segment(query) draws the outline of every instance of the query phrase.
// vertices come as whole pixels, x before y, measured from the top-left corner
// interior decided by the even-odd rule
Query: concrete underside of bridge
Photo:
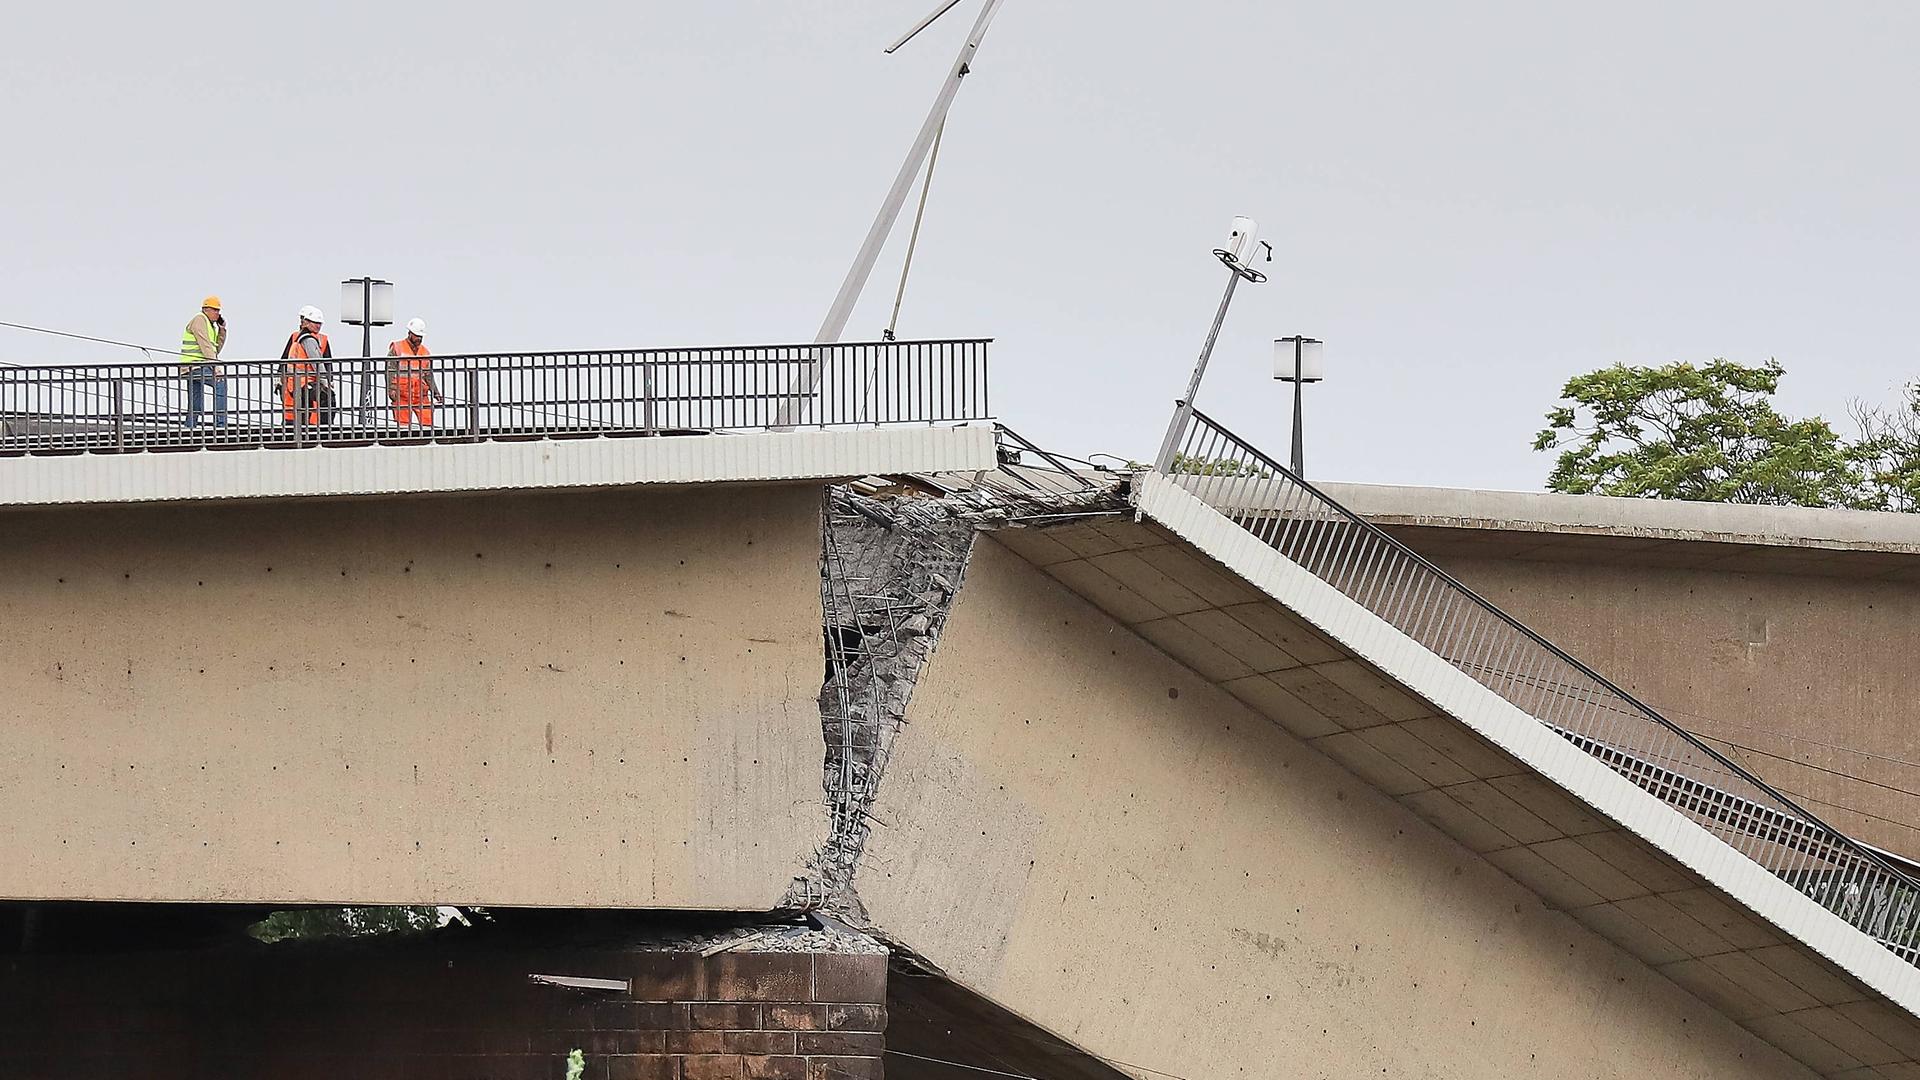
[[[922,953],[958,982],[1103,1057],[1185,1077],[1294,1075],[1808,1077],[1805,1068],[1592,931],[1543,905],[1540,897],[995,541],[977,549],[938,652],[915,695],[908,732],[895,748],[856,885],[878,928]]]
[[[421,903],[766,910],[776,906],[828,830],[822,791],[819,484],[79,508],[0,513],[7,572],[0,580],[0,696],[8,714],[7,754],[0,756],[0,894],[3,898],[369,904]]]

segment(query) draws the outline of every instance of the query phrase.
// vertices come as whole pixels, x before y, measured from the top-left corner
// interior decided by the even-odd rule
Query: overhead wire
[[[0,327],[136,350],[151,359],[154,353],[178,357],[190,357],[187,353],[177,350],[5,320],[0,320]],[[243,389],[233,397],[237,407],[229,411],[245,414],[257,405],[270,413],[275,403],[271,394],[258,400]],[[112,395],[103,391],[74,386],[63,387],[63,393],[104,402],[112,401]],[[126,380],[129,384],[159,388],[173,388],[176,384],[173,378],[129,376]],[[0,366],[21,369],[31,369],[39,366],[0,361]],[[104,418],[104,414],[75,414],[75,418],[84,419]],[[248,361],[228,361],[237,365]]]
[[[1764,734],[1795,742],[1799,742],[1822,748],[1856,755],[1862,757],[1920,769],[1920,762],[1796,735],[1787,734],[1749,724],[1745,724],[1713,717],[1667,706],[1662,709],[1670,715]],[[1703,732],[1695,732],[1705,737]]]
[[[1053,1036],[1043,1038],[1008,1029],[996,1029],[994,1035],[1030,1042],[1056,1052],[1057,1056],[1089,1058],[1110,1066],[1125,1068],[1174,1080],[1189,1080],[1180,1075],[1101,1055],[1066,1043]],[[981,1067],[887,1048],[886,1053],[909,1057],[918,1057],[922,1060],[966,1068],[981,1069]],[[917,1014],[928,1022],[936,1022],[935,1018],[907,1003],[901,1012]],[[928,978],[932,976],[917,975],[911,977]],[[1020,1076],[1021,1074],[1005,1073],[1009,1076]],[[1038,1080],[1029,1077],[1023,1080]]]
[[[1659,711],[1670,718],[1678,717],[1775,736],[1791,742],[1798,742],[1894,764],[1920,768],[1920,763],[1841,745],[1778,732],[1768,729],[1693,713],[1663,704]],[[1711,734],[1695,725],[1682,729],[1699,739],[1719,743],[1863,783],[1917,796],[1920,792],[1878,782],[1757,748],[1722,736]],[[1489,665],[1482,667],[1485,674],[1510,679],[1539,691],[1566,696],[1578,696],[1580,692],[1572,685],[1539,678],[1525,677],[1504,668]],[[1641,716],[1637,711],[1609,704],[1605,706],[1609,711],[1632,717]]]
[[[883,340],[891,341],[896,339],[897,324],[911,267],[921,230],[931,185],[943,140],[945,123],[944,118],[936,131],[916,211],[889,321],[883,336]]]
[[[1014,1072],[887,1048],[882,1052],[890,1055],[1020,1080],[1043,1080],[1028,1074]],[[1081,1055],[1111,1066],[1117,1066],[1175,1080],[1189,1080],[1183,1076],[1121,1061],[1084,1051],[1078,1051]],[[1022,1037],[1009,1032],[1004,1034]]]
[[[178,350],[149,346],[128,342],[8,321],[0,320],[0,327],[4,327],[54,336],[133,349],[149,355],[156,352],[178,356],[190,355]],[[19,367],[32,366],[17,364],[7,361],[0,361],[5,366]]]
[[[1831,775],[1858,783],[1920,798],[1920,790],[1914,790],[1852,774],[1755,747],[1724,736],[1712,734],[1702,729],[1697,722],[1750,731],[1866,758],[1919,769],[1920,763],[1892,756],[1774,731],[1768,729],[1690,712],[1663,704],[1661,712],[1671,718],[1679,717],[1694,721],[1686,729],[1697,738]],[[1563,685],[1522,678],[1522,683],[1553,693],[1564,693],[1571,689]],[[1505,677],[1512,676],[1511,672],[1494,669],[1492,673]],[[1630,711],[1615,709],[1628,715],[1638,715]],[[1871,818],[1879,815],[1865,814]]]
[[[1723,738],[1692,730],[1691,734],[1703,744],[1711,742],[1789,763],[1801,765],[1814,770],[1828,773],[1846,779],[1900,793],[1920,796],[1920,792],[1915,792],[1895,786],[1851,775],[1765,751]],[[1484,680],[1484,676],[1491,676],[1503,679],[1511,679],[1521,685],[1530,687],[1536,691],[1563,696],[1578,696],[1575,687],[1552,680],[1524,676],[1512,671],[1489,665],[1477,665],[1454,661],[1471,675],[1473,667],[1481,667],[1482,675],[1474,677]],[[1843,806],[1828,799],[1815,800],[1858,814],[1864,817],[1906,827],[1906,823],[1852,807]],[[1666,761],[1677,764],[1683,763],[1684,758],[1662,753],[1655,753],[1643,748],[1633,753],[1648,761]],[[1677,710],[1666,710],[1676,715],[1689,716],[1695,720],[1724,723],[1728,726],[1760,731],[1765,730],[1731,722],[1719,721],[1696,714],[1683,713]],[[1804,792],[1790,790],[1783,787],[1780,794],[1803,800],[1812,800],[1811,796]],[[1608,710],[1625,716],[1636,717],[1641,715],[1634,711],[1608,706]],[[1860,844],[1858,839],[1834,829],[1829,824],[1828,829],[1851,843]],[[1903,863],[1912,863],[1908,858],[1882,851],[1881,855],[1887,855]],[[1793,804],[1802,816],[1811,817],[1804,808]],[[1728,762],[1742,768],[1730,758],[1726,758]],[[1849,749],[1836,746],[1832,749],[1845,750]]]
[[[1042,1080],[1031,1075],[954,1061],[887,1048],[883,1052],[884,1054],[926,1062],[991,1075],[1010,1078],[1014,1080]]]
[[[901,271],[889,320],[882,333],[882,340],[888,342],[897,340],[897,325],[904,298],[904,293],[920,234],[932,181],[944,134],[944,118],[936,130]],[[862,416],[870,415],[873,409],[875,395],[878,391],[878,379],[869,379],[866,391],[862,397]]]
[[[1920,797],[1920,791],[1869,779],[1764,750],[1725,738],[1702,733],[1698,736],[1705,740],[1722,744],[1738,750],[1798,766],[1860,784],[1910,796]],[[1908,824],[1856,810],[1854,812],[1899,824]],[[1801,793],[1802,797],[1807,797],[1805,793]]]

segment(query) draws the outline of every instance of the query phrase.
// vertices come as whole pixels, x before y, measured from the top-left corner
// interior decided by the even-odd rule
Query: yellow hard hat
[[[221,299],[216,295],[210,295],[205,298],[202,303],[202,307],[212,308],[219,311],[222,307]]]

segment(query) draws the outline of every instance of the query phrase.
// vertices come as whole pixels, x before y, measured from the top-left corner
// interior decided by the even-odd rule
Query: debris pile
[[[743,927],[680,944],[681,949],[709,956],[725,952],[754,952],[875,954],[888,952],[887,946],[857,931],[832,925],[813,927],[802,925],[763,925]]]

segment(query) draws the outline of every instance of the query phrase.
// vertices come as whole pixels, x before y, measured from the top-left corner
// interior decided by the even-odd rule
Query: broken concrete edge
[[[829,487],[822,506],[822,625],[826,672],[818,699],[824,747],[823,790],[828,812],[828,834],[790,885],[779,910],[827,914],[867,933],[876,933],[858,896],[855,878],[871,825],[870,815],[893,745],[905,724],[912,691],[937,645],[980,532],[1068,523],[1092,514],[1130,514],[1125,476],[1068,493],[991,480],[992,474],[978,474],[968,488],[958,491],[905,478],[864,495],[851,484]]]
[[[977,506],[945,498],[874,499],[842,487],[829,491],[823,525],[822,598],[827,670],[819,700],[825,749],[823,784],[831,817],[831,830],[809,867],[826,900],[859,910],[850,882],[869,829],[868,813],[893,742],[905,720],[906,704],[920,671],[936,645],[971,550]]]
[[[706,958],[726,953],[823,953],[876,954],[890,951],[885,943],[848,924],[811,915],[778,915],[749,911],[641,909],[492,908],[476,915],[470,924],[451,923],[423,930],[355,935],[296,936],[267,942],[248,938],[225,938],[192,946],[283,953],[320,952],[375,956],[391,951],[408,952],[454,947],[488,950],[538,950],[599,949],[630,953],[695,954]]]

